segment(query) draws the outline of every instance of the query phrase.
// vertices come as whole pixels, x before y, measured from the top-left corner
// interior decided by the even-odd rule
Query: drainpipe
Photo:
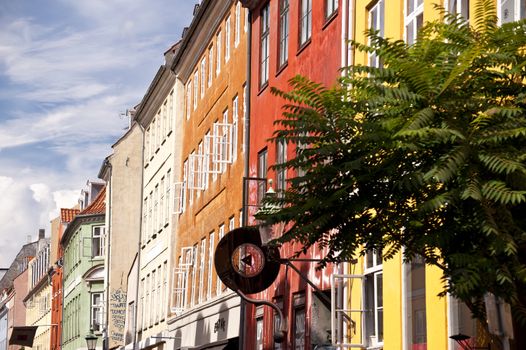
[[[244,125],[245,131],[244,135],[245,135],[244,141],[245,147],[244,163],[245,167],[244,172],[244,178],[248,178],[250,176],[249,172],[250,166],[249,167],[250,155],[250,116],[251,110],[250,106],[251,86],[251,62],[252,26],[251,22],[252,18],[252,11],[248,9],[249,12],[247,17],[248,21],[247,26],[247,58],[246,75],[247,79],[246,84],[246,95],[244,99],[246,107],[246,117]],[[246,336],[245,317],[246,319],[246,301],[242,299],[240,305],[240,329],[239,350],[244,350],[244,343]],[[246,226],[248,221],[248,210],[243,207],[243,226]],[[243,203],[247,195],[247,188],[243,180]]]
[[[145,130],[141,124],[137,122],[142,134],[141,153],[141,170],[142,174],[141,179],[140,211],[141,218],[139,228],[139,235],[137,255],[137,264],[136,287],[135,293],[134,312],[135,317],[134,321],[133,344],[133,349],[136,350],[138,349],[137,339],[138,321],[138,307],[139,299],[138,301],[140,282],[140,271],[141,255],[142,230],[143,226],[142,221],[143,201],[144,189],[144,154]]]

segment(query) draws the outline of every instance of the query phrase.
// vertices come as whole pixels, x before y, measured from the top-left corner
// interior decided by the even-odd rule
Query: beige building
[[[175,75],[170,69],[171,62],[178,47],[177,43],[165,53],[166,62],[159,69],[143,99],[137,108],[134,119],[143,133],[142,194],[140,248],[138,258],[138,294],[136,298],[138,306],[135,329],[134,343],[137,348],[163,348],[164,341],[161,337],[166,327],[169,291],[169,267],[172,231],[173,176],[180,171],[175,165],[177,158],[175,142],[180,139],[178,132],[180,116],[176,113]]]
[[[112,146],[114,152],[104,160],[99,176],[107,182],[106,195],[106,232],[105,266],[107,266],[105,280],[106,327],[106,335],[109,349],[125,345],[125,328],[128,273],[132,265],[135,254],[130,253],[138,251],[141,220],[142,155],[142,146],[143,134],[140,127],[134,122],[125,134]],[[133,303],[132,308],[137,307]]]

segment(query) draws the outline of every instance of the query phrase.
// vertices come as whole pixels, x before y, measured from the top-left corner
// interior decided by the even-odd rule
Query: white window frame
[[[200,250],[201,252],[199,268],[199,288],[198,297],[199,303],[202,303],[205,299],[205,294],[206,296],[204,285],[205,266],[206,260],[207,242],[207,241],[206,237],[201,240],[201,245]]]
[[[338,4],[338,0],[325,0],[325,19],[329,19],[330,18],[337,12],[339,3]]]
[[[189,80],[186,87],[186,119],[188,120],[190,119],[192,102],[192,80]]]
[[[270,3],[268,3],[261,9],[260,20],[260,59],[259,86],[262,87],[267,84],[269,80],[270,54]]]
[[[236,161],[237,159],[238,151],[237,153],[238,143],[238,138],[239,116],[239,99],[237,94],[236,94],[232,102],[232,130],[231,134],[232,138],[231,142],[232,148],[231,152],[232,154],[232,162]]]
[[[201,61],[201,73],[200,90],[200,94],[201,98],[203,98],[205,94],[206,70],[206,57],[203,57]]]
[[[461,14],[464,19],[469,20],[469,5],[470,1],[468,0],[448,0],[447,3],[447,9],[450,13],[455,14]]]
[[[230,55],[231,47],[230,43],[231,39],[231,19],[229,14],[225,22],[225,62],[228,62],[230,59]]]
[[[91,292],[90,295],[90,326],[93,331],[101,331],[104,327],[104,292]],[[99,304],[95,304],[95,300],[97,296],[99,299]]]
[[[92,235],[91,239],[92,247],[92,252],[91,257],[93,258],[97,258],[104,257],[105,251],[105,226],[103,225],[92,226]],[[94,243],[96,240],[99,241],[99,248],[97,252],[96,252],[94,247]]]
[[[499,24],[507,23],[510,22],[515,21],[526,18],[526,8],[521,8],[521,4],[522,0],[498,0],[497,3],[498,4],[497,9],[497,15],[499,19]],[[507,14],[503,10],[506,2],[511,2],[514,12],[512,17],[508,19],[503,16]],[[526,4],[523,5],[526,7]]]
[[[197,69],[194,73],[194,80],[193,78],[194,83],[193,100],[193,110],[196,110],[198,103],[198,99],[199,93],[198,88],[199,90],[199,73]]]
[[[207,297],[209,300],[212,296],[213,266],[214,257],[215,239],[215,233],[216,232],[212,231],[209,236],[209,241],[208,262],[208,269],[207,290]]]
[[[226,225],[222,224],[219,226],[218,235],[218,243],[224,237],[225,231],[225,226]],[[223,286],[222,288],[222,283],[220,279],[221,278],[217,278],[216,295],[220,295],[222,292]]]
[[[240,40],[240,33],[241,27],[240,29],[241,17],[241,5],[240,1],[237,1],[235,9],[235,14],[234,43],[234,47],[237,48],[239,44]]]
[[[280,68],[284,66],[288,61],[288,52],[290,28],[290,0],[280,0],[279,3],[279,62],[278,67]]]
[[[195,306],[196,304],[197,281],[197,266],[194,264],[192,266],[192,278],[191,276],[192,283],[190,306]],[[193,247],[192,255],[192,259],[194,263],[196,263],[199,256],[198,246],[197,242]]]
[[[301,0],[300,16],[299,23],[299,46],[301,47],[305,45],[311,38],[312,34],[312,0]]]
[[[216,76],[218,76],[220,74],[221,70],[221,65],[222,37],[222,33],[220,29],[216,35],[216,44],[217,48],[216,59]]]
[[[421,27],[423,25],[424,1],[422,0],[405,0],[405,21],[404,19],[405,41],[410,45],[415,43],[418,35],[418,31]],[[409,12],[408,5],[412,3],[412,12]],[[418,18],[422,15],[422,22],[419,26]],[[413,36],[409,38],[409,28],[411,28]],[[418,4],[419,1],[423,3]]]
[[[367,299],[369,293],[372,293],[373,305],[373,310],[367,310],[369,314],[372,312],[374,325],[372,335],[366,341],[369,347],[379,347],[383,346],[383,336],[380,341],[378,339],[380,327],[382,327],[382,334],[385,329],[384,325],[379,325],[379,313],[383,311],[383,303],[379,307],[378,292],[379,290],[378,279],[381,278],[383,284],[383,262],[381,256],[375,251],[368,251],[364,258],[364,279],[366,297]],[[368,290],[368,279],[372,279],[373,290]],[[367,266],[367,259],[370,254],[372,261],[372,266]],[[367,327],[367,320],[365,326],[366,330],[365,334],[369,333]],[[380,259],[380,263],[378,263],[378,259]],[[383,285],[381,288],[383,292]]]
[[[369,22],[369,28],[372,30],[379,30],[379,36],[384,37],[385,15],[385,11],[384,0],[378,0],[369,10],[369,14],[368,18]],[[381,65],[379,57],[376,54],[376,52],[371,52],[367,55],[369,55],[369,66],[373,67],[380,68]]]
[[[213,64],[214,60],[213,58],[214,52],[214,48],[212,45],[209,47],[208,56],[208,60],[209,64],[208,71],[208,87],[211,87],[213,79]]]

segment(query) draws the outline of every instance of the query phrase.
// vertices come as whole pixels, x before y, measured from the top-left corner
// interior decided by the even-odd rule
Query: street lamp
[[[87,345],[87,349],[90,350],[94,350],[96,349],[96,345],[98,338],[97,336],[93,334],[93,330],[91,328],[89,334],[85,336],[85,338]]]

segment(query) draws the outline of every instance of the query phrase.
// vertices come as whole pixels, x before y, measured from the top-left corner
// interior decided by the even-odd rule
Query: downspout
[[[133,344],[133,348],[134,350],[138,349],[137,338],[138,322],[138,309],[139,299],[138,301],[140,282],[140,275],[141,251],[142,247],[141,246],[143,230],[142,216],[143,206],[144,184],[144,154],[145,130],[141,124],[137,122],[142,134],[141,151],[141,182],[140,209],[141,221],[139,227],[139,234],[137,256],[137,264],[136,287],[135,294],[134,311],[135,317],[134,321]]]
[[[246,75],[247,79],[246,84],[246,95],[244,99],[246,107],[245,124],[244,122],[245,134],[244,142],[245,146],[244,163],[245,167],[244,172],[244,178],[248,178],[250,176],[249,172],[250,166],[249,167],[250,155],[250,137],[251,89],[251,56],[252,34],[252,11],[248,8],[247,25],[247,56]],[[245,325],[246,311],[246,301],[242,298],[240,305],[240,331],[239,350],[244,350],[244,342],[246,338],[246,329]],[[246,227],[248,220],[248,210],[244,206],[243,211],[243,220],[242,225]],[[248,196],[248,189],[243,180],[243,206],[245,200]]]

